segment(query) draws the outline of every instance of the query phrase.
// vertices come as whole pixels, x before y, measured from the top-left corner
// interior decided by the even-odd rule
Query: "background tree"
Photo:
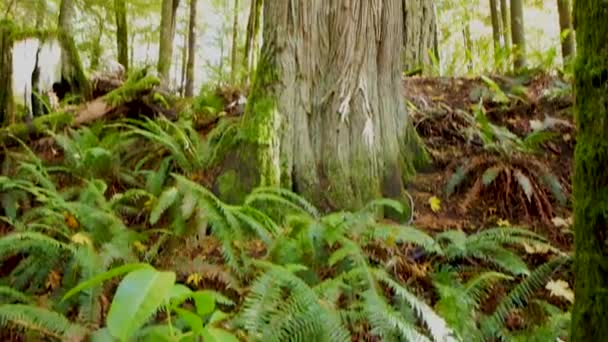
[[[197,36],[196,32],[197,24],[196,25],[197,17],[197,7],[198,3],[197,0],[190,0],[190,17],[189,21],[188,42],[188,57],[186,71],[186,75],[185,96],[189,97],[193,96],[194,88],[194,73],[196,50],[196,42]]]
[[[162,0],[162,7],[160,29],[159,51],[157,68],[160,76],[163,81],[169,81],[173,54],[173,46],[176,27],[176,15],[179,4],[179,0]]]
[[[255,58],[257,49],[257,45],[259,33],[259,29],[261,24],[261,16],[263,0],[251,0],[250,8],[247,25],[243,66],[246,71],[246,78],[253,70],[253,66],[256,62]]]
[[[59,39],[62,45],[61,66],[62,81],[68,84],[69,90],[72,94],[80,94],[84,99],[88,99],[92,96],[89,84],[81,63],[79,53],[74,40],[73,21],[75,17],[75,4],[74,0],[61,0],[58,19]]]
[[[236,83],[237,70],[238,42],[238,20],[239,0],[234,0],[233,18],[232,37],[231,60],[231,70],[230,79],[232,84]]]
[[[491,16],[492,28],[493,36],[494,50],[495,62],[498,63],[500,49],[501,45],[502,29],[500,15],[498,7],[498,0],[491,0],[489,1]]]
[[[12,57],[12,47],[13,43],[12,34],[14,28],[13,23],[7,20],[1,20],[0,23],[0,125],[10,122],[12,115],[14,106],[13,95],[12,74],[13,70],[12,66],[13,62]]]
[[[527,64],[526,57],[526,50],[525,31],[523,11],[523,0],[511,0],[510,6],[511,14],[511,23],[512,41],[514,49],[513,54],[513,63],[515,71],[525,68]]]
[[[500,0],[500,10],[502,22],[502,28],[503,40],[504,46],[507,51],[511,51],[511,42],[510,17],[509,12],[510,14],[510,9],[507,0]]]
[[[126,72],[128,71],[129,65],[129,59],[128,36],[127,16],[126,1],[124,0],[115,0],[114,3],[115,8],[116,24],[116,37],[118,56],[118,62],[124,66]]]
[[[439,60],[438,47],[438,36],[437,23],[435,11],[435,2],[423,0],[404,0],[403,4],[405,16],[404,23],[404,48],[403,53],[404,67],[406,71],[410,71],[420,68],[427,74],[433,63],[433,59]]]
[[[577,144],[575,151],[575,167],[573,180],[575,249],[575,303],[572,315],[572,329],[570,339],[574,341],[601,341],[608,333],[605,318],[608,314],[608,269],[606,268],[608,252],[608,187],[606,170],[608,170],[608,142],[605,138],[608,133],[608,49],[606,49],[608,40],[608,13],[604,4],[594,0],[576,0],[574,7],[578,56],[575,66]]]
[[[414,167],[422,163],[426,156],[408,117],[403,101],[401,79],[402,61],[403,5],[402,1],[372,1],[344,0],[311,2],[302,0],[264,1],[264,41],[241,137],[244,146],[241,155],[244,161],[235,166],[235,172],[252,173],[253,183],[276,184],[295,189],[310,199],[327,207],[354,208],[380,195],[401,199],[404,184],[414,172]]]
[[[574,54],[575,50],[575,40],[573,27],[572,23],[571,12],[571,6],[569,0],[557,0],[558,11],[559,15],[560,32],[560,36],[562,55],[565,65]]]

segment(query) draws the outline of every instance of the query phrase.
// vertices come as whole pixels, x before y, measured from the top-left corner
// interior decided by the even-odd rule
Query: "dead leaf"
[[[510,227],[511,225],[509,221],[504,219],[498,219],[497,221],[497,225],[500,227]]]
[[[574,302],[574,292],[570,289],[569,284],[565,281],[560,279],[556,281],[552,280],[547,283],[545,287],[548,291],[549,290],[551,295],[554,296],[563,298],[572,303]]]
[[[551,248],[547,245],[535,244],[531,244],[523,243],[524,250],[529,254],[545,254],[549,253],[550,249]]]
[[[555,217],[551,219],[552,223],[557,227],[567,227],[572,225],[573,223],[572,217],[570,217],[566,219],[559,217]]]
[[[83,232],[80,232],[75,234],[71,237],[71,241],[77,244],[93,246],[91,245],[93,244],[91,239],[87,234]]]
[[[440,211],[441,209],[441,201],[438,197],[434,196],[433,195],[430,199],[429,197],[428,203],[432,211],[436,213]]]
[[[202,280],[202,275],[198,273],[191,273],[187,278],[186,282],[189,286],[190,285],[198,286]]]
[[[45,284],[46,289],[51,290],[57,289],[61,283],[61,276],[57,271],[53,270],[48,274]]]

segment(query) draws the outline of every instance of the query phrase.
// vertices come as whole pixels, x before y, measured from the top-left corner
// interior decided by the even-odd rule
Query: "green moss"
[[[608,50],[605,45],[608,40],[608,27],[602,24],[608,20],[606,5],[597,0],[577,0],[575,4],[575,18],[577,25],[578,56],[575,65],[575,75],[577,142],[575,153],[575,165],[573,181],[575,246],[575,304],[572,314],[572,328],[570,340],[575,341],[602,341],[608,333],[608,327],[605,323],[605,318],[608,314],[608,143],[606,139],[608,135]]]
[[[13,42],[13,35],[14,25],[11,21],[3,20],[0,23],[0,125],[4,125],[13,121],[14,121],[14,102],[12,90],[12,54],[10,53]]]
[[[244,199],[248,192],[245,188],[243,183],[241,182],[237,173],[235,170],[229,170],[224,173],[218,177],[217,181],[219,193],[218,196],[223,200],[229,203],[241,203]]]
[[[73,115],[68,113],[63,113],[53,113],[37,117],[29,125],[25,123],[16,123],[8,126],[0,131],[0,142],[5,142],[13,136],[22,139],[26,138],[31,134],[41,134],[48,130],[56,130],[71,124],[73,120]]]
[[[120,87],[105,95],[104,98],[110,105],[115,106],[130,102],[138,98],[143,93],[149,92],[152,89],[160,84],[160,80],[154,76],[146,76],[139,78],[142,75],[135,74],[135,76],[131,77]]]

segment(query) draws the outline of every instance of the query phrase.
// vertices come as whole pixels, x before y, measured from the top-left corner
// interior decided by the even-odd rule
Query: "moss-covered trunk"
[[[73,0],[61,0],[58,22],[59,38],[62,48],[62,80],[69,85],[70,93],[80,95],[86,100],[91,99],[92,93],[77,50],[73,35],[72,21],[75,16],[75,4]]]
[[[403,51],[404,67],[406,71],[411,71],[415,69],[421,69],[423,74],[429,74],[432,69],[433,59],[439,61],[438,44],[438,35],[434,1],[422,0],[403,0],[404,12],[404,28],[403,37],[404,47]]]
[[[502,30],[500,16],[498,8],[498,0],[490,0],[489,2],[491,13],[491,17],[493,37],[494,49],[495,64],[498,68],[498,66],[501,44]]]
[[[12,91],[13,87],[12,82],[12,54],[13,38],[12,40],[13,23],[9,21],[0,21],[0,126],[3,126],[13,120],[13,108],[14,104]]]
[[[413,174],[415,165],[425,161],[426,155],[408,117],[403,99],[403,88],[401,83],[403,28],[402,1],[314,0],[288,0],[284,1],[264,1],[264,43],[241,132],[247,157],[256,164],[246,169],[241,163],[238,170],[255,169],[258,177],[256,184],[284,186],[295,190],[324,208],[357,208],[371,199],[381,195],[398,198],[403,195],[404,183]]]
[[[608,60],[608,11],[606,4],[596,0],[576,0],[575,7],[576,36],[578,56],[575,67],[577,142],[575,153],[575,168],[573,181],[575,241],[575,302],[572,318],[571,341],[604,341],[608,335],[608,325],[605,320],[608,315],[608,138]]]
[[[186,81],[184,93],[186,97],[192,97],[194,92],[194,72],[196,52],[197,26],[196,22],[197,20],[197,8],[198,4],[197,0],[190,0],[190,16],[189,20],[188,41],[188,53],[186,71]]]
[[[114,3],[115,8],[116,26],[116,36],[118,56],[118,62],[122,64],[126,71],[128,70],[129,66],[128,32],[126,3],[125,0],[115,0]]]
[[[176,14],[179,4],[179,0],[162,0],[162,8],[160,28],[159,53],[157,68],[162,82],[168,82],[170,72],[173,53],[173,45],[175,33],[176,21]]]
[[[527,64],[526,53],[525,28],[523,12],[523,0],[511,0],[510,6],[512,43],[513,43],[513,63],[515,71],[525,68]]]
[[[246,33],[245,49],[244,54],[243,64],[245,72],[245,77],[248,77],[253,68],[255,61],[260,24],[261,24],[261,11],[263,3],[263,0],[251,0],[250,12],[249,14]]]

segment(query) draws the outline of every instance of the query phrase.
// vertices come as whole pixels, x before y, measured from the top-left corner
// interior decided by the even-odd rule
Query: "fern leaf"
[[[6,326],[9,324],[22,328],[29,331],[36,331],[43,334],[60,340],[69,335],[79,335],[83,336],[85,332],[85,328],[72,323],[64,316],[58,313],[50,311],[46,309],[24,304],[2,304],[0,307],[0,326]]]
[[[520,186],[524,192],[529,202],[532,200],[532,196],[534,192],[531,181],[528,177],[523,174],[520,170],[516,170],[515,173],[516,180],[517,180]]]
[[[172,205],[173,205],[178,197],[179,193],[177,187],[170,187],[164,191],[160,196],[155,206],[151,211],[150,216],[150,224],[156,224],[160,218],[163,213]]]
[[[29,296],[13,288],[6,286],[0,286],[0,297],[3,304],[7,304],[10,302],[15,301],[20,302],[26,304],[34,304],[34,300]]]
[[[450,178],[446,186],[446,193],[448,197],[452,195],[455,191],[456,189],[464,180],[469,171],[468,169],[463,166],[460,166]]]
[[[489,186],[496,178],[502,170],[502,167],[498,166],[493,167],[489,168],[483,173],[482,177],[482,181],[484,185],[485,186]]]

